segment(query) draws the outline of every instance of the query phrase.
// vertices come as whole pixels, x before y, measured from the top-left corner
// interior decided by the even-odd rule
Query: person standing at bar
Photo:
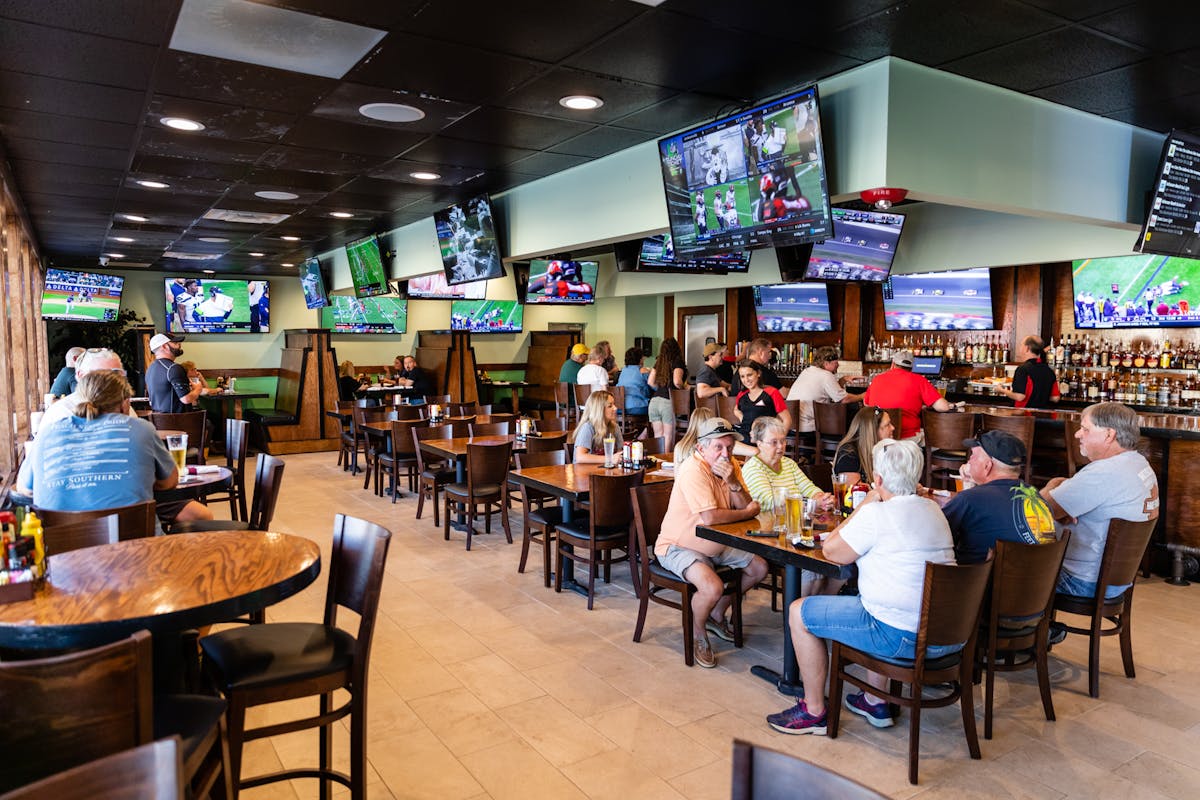
[[[146,386],[152,410],[159,413],[180,413],[191,411],[201,392],[201,387],[192,385],[184,368],[174,361],[184,353],[181,343],[185,337],[160,333],[151,338],[149,346],[156,359],[146,370]]]
[[[1059,401],[1060,391],[1055,373],[1044,361],[1044,344],[1041,338],[1035,335],[1029,335],[1023,339],[1017,353],[1018,360],[1022,361],[1013,374],[1011,389],[998,388],[999,392],[1013,400],[1016,408],[1048,408]]]
[[[840,359],[836,347],[821,347],[815,351],[812,364],[803,371],[792,385],[786,399],[790,401],[799,401],[799,413],[795,429],[806,434],[815,430],[813,401],[840,403],[856,402],[859,398],[847,392],[836,376]]]
[[[922,434],[921,410],[927,405],[940,412],[953,411],[955,406],[942,397],[934,386],[924,376],[912,374],[913,356],[910,351],[898,351],[892,356],[893,367],[873,379],[863,398],[864,405],[882,408],[899,408],[901,412],[901,423],[900,438],[908,439]]]
[[[745,359],[756,362],[759,366],[759,385],[772,387],[778,390],[782,389],[782,384],[777,374],[769,365],[772,355],[772,346],[770,340],[763,338],[758,338],[751,341],[746,350]],[[742,385],[736,370],[734,371],[730,396],[736,396],[746,388]]]

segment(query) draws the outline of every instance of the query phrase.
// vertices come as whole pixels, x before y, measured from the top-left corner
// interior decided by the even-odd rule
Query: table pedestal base
[[[780,673],[768,667],[761,665],[753,665],[750,670],[751,674],[774,685],[780,693],[794,697],[801,698],[805,695],[803,683],[798,680],[794,682],[787,682]]]

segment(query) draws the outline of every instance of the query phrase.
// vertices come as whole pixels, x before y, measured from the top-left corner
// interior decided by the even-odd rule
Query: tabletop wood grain
[[[607,469],[601,464],[569,464],[543,466],[510,471],[510,477],[518,482],[554,495],[577,501],[586,499],[590,492],[590,480],[594,474],[618,475],[627,474],[631,471],[618,468]],[[674,480],[670,475],[655,475],[648,471],[643,482],[647,484]]]

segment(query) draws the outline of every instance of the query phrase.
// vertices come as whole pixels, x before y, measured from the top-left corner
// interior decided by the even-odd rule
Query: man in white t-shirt
[[[915,493],[923,467],[922,449],[914,442],[884,439],[873,448],[874,484],[865,501],[823,545],[824,557],[837,564],[858,564],[860,596],[810,596],[794,601],[788,609],[790,633],[807,695],[796,706],[766,718],[771,728],[786,734],[826,734],[825,688],[829,659],[824,639],[831,639],[885,659],[913,659],[927,563],[955,564],[952,535],[938,504]],[[886,701],[867,692],[846,695],[845,706],[878,728],[894,725]],[[927,647],[926,658],[937,658],[962,648],[958,646]],[[887,686],[886,677],[868,672],[868,682],[879,689]]]
[[[602,364],[607,354],[599,348],[592,348],[587,363],[579,369],[575,382],[580,385],[590,385],[595,390],[603,389],[609,385],[610,377],[607,371],[603,368]]]
[[[815,430],[813,401],[850,403],[859,400],[860,396],[849,395],[836,376],[840,359],[835,347],[821,347],[815,351],[812,364],[801,373],[792,385],[786,398],[788,401],[799,400],[799,411],[796,427],[800,432],[810,432]]]

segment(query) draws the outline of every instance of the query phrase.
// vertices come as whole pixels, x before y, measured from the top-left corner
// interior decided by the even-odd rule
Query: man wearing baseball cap
[[[722,380],[716,369],[722,363],[725,347],[717,342],[710,342],[703,348],[703,365],[697,373],[695,390],[697,399],[705,399],[711,396],[719,395],[728,396],[730,384]]]
[[[559,382],[573,384],[577,382],[578,373],[582,365],[587,361],[590,350],[585,344],[576,343],[571,349],[567,359],[560,368]]]
[[[716,525],[751,519],[759,513],[759,504],[751,499],[738,466],[730,457],[740,437],[730,423],[718,416],[699,422],[695,453],[677,466],[675,480],[655,550],[660,565],[697,587],[691,601],[693,616],[693,654],[695,663],[707,668],[716,667],[716,658],[707,635],[708,631],[727,641],[734,641],[734,633],[724,617],[732,598],[724,593],[724,581],[716,574],[716,566],[726,566],[741,570],[740,591],[744,594],[766,575],[767,564],[761,557],[700,538],[696,534],[696,525]]]
[[[156,359],[146,370],[146,387],[152,410],[161,413],[180,413],[191,411],[203,387],[193,387],[184,368],[174,362],[184,352],[180,344],[186,337],[169,334],[159,333],[150,338],[149,349]]]
[[[911,351],[898,351],[892,356],[893,367],[873,378],[863,398],[864,405],[882,408],[899,408],[901,412],[901,427],[898,435],[902,440],[922,434],[921,410],[927,406],[941,412],[954,410],[955,406],[947,401],[925,377],[912,373],[913,357]]]
[[[1037,544],[1052,543],[1056,537],[1054,521],[1049,507],[1034,488],[1019,479],[1028,455],[1024,443],[1011,433],[990,429],[977,438],[962,440],[970,455],[962,470],[965,488],[943,508],[954,540],[957,560],[960,564],[981,563],[998,540]]]

